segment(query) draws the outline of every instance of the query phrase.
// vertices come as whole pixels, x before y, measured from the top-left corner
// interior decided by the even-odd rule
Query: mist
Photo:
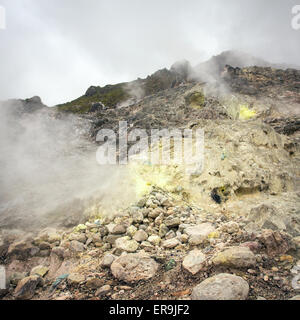
[[[133,200],[134,194],[130,187],[129,182],[125,168],[100,166],[96,161],[96,145],[88,141],[89,122],[70,115],[57,114],[49,108],[45,107],[38,111],[27,113],[19,112],[22,108],[22,102],[12,101],[0,104],[0,191],[0,223],[2,228],[9,228],[34,229],[51,225],[65,227],[76,225],[91,215],[116,214],[119,206],[129,205],[128,199]],[[122,184],[127,180],[126,187]]]

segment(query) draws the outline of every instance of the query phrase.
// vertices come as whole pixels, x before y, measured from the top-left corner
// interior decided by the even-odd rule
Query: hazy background
[[[0,4],[6,8],[7,30],[0,30],[0,100],[11,98],[23,98],[39,95],[48,106],[67,101],[82,95],[91,84],[102,85],[132,80],[138,77],[144,77],[160,68],[168,67],[177,60],[185,58],[196,64],[224,50],[237,49],[265,59],[271,62],[300,64],[300,31],[296,31],[291,28],[292,8],[299,0],[271,0],[267,1],[255,0],[250,1],[242,0],[188,0],[184,1],[168,0],[159,1],[127,0],[0,0]]]

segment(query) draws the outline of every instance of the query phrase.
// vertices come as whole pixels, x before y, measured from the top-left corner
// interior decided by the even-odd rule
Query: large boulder
[[[114,261],[111,266],[111,271],[114,277],[120,280],[125,282],[132,283],[137,282],[141,280],[147,280],[151,278],[155,275],[157,271],[159,266],[157,262],[146,254],[140,253],[135,253],[131,254],[126,254],[121,256]]]
[[[249,291],[249,286],[247,282],[242,278],[235,275],[231,274],[222,273],[207,279],[202,282],[193,289],[191,296],[191,300],[244,300],[247,298]]]

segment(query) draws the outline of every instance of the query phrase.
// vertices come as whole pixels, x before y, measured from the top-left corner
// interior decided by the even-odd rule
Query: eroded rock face
[[[147,280],[153,277],[156,273],[159,267],[158,263],[147,255],[145,254],[137,253],[135,254],[126,254],[121,256],[114,261],[111,266],[111,271],[115,278],[130,283],[137,282],[141,280]]]
[[[243,247],[239,246],[240,247],[233,247],[226,250],[217,254],[213,259],[212,262],[213,260],[214,265],[242,268],[248,267],[255,266],[256,262],[256,260],[255,256],[251,250],[247,247]]]
[[[207,279],[202,282],[193,289],[191,296],[191,300],[244,300],[247,298],[249,291],[249,286],[247,282],[242,278],[232,274],[228,274],[222,273]]]
[[[283,217],[281,217],[273,206],[262,204],[262,205],[252,208],[248,216],[248,220],[258,225],[260,229],[285,230],[286,228],[285,223],[284,225]]]

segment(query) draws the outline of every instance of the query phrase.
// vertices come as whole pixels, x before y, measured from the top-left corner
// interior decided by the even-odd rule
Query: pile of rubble
[[[60,232],[49,228],[42,231],[39,235],[18,241],[8,237],[4,238],[1,243],[1,254],[7,269],[7,290],[2,290],[1,294],[6,299],[151,299],[163,298],[174,299],[263,299],[287,299],[297,295],[297,288],[292,287],[292,280],[299,267],[299,260],[300,237],[295,237],[278,230],[265,229],[255,232],[246,230],[251,218],[239,217],[234,221],[221,211],[214,214],[183,202],[179,202],[161,190],[154,189],[134,206],[112,217],[104,217],[79,225],[71,231]]]

